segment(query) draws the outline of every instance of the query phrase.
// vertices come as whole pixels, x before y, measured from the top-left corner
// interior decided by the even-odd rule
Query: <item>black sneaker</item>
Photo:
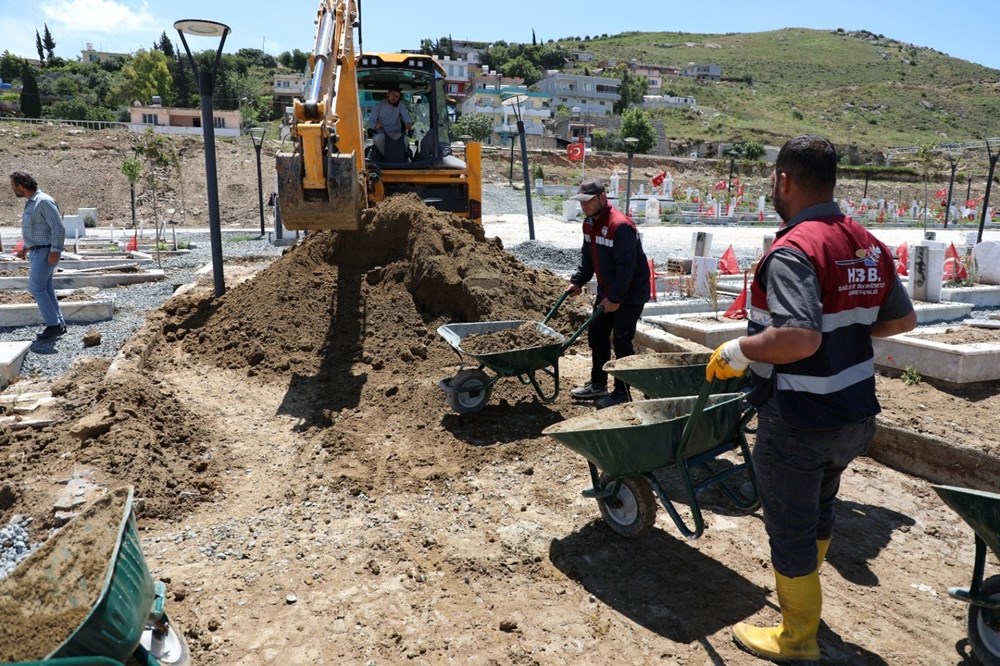
[[[57,324],[58,325],[46,326],[45,329],[36,336],[36,340],[39,341],[51,340],[59,337],[65,334],[67,329],[66,329],[65,325]]]
[[[631,401],[631,397],[627,391],[618,391],[617,390],[597,401],[596,404],[599,409],[602,409],[629,402]]]
[[[572,389],[570,393],[573,398],[584,400],[590,400],[604,397],[610,395],[606,386],[595,385],[591,382],[587,382],[584,386]]]

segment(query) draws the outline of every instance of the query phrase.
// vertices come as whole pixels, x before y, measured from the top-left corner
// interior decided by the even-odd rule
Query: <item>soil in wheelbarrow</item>
[[[526,322],[516,327],[487,333],[470,335],[462,339],[461,344],[462,350],[472,355],[483,355],[517,350],[537,348],[559,343],[560,340],[538,330],[537,325],[533,322]]]
[[[61,645],[80,625],[98,601],[119,535],[129,488],[120,488],[93,502],[16,568],[12,574],[0,582],[0,662],[41,660]]]

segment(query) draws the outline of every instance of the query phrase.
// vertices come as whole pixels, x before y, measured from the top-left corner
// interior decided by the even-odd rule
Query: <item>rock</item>
[[[101,333],[95,330],[90,330],[85,333],[83,337],[83,346],[86,348],[94,347],[100,345],[102,338]]]

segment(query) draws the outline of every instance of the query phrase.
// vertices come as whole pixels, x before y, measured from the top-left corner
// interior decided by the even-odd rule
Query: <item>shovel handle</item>
[[[569,291],[565,291],[557,300],[553,306],[545,317],[541,323],[545,326],[554,315],[569,295]]]

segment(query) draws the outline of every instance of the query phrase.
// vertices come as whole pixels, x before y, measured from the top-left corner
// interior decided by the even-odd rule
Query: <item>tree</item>
[[[166,56],[158,50],[147,51],[141,48],[122,70],[120,79],[112,94],[112,98],[117,105],[129,106],[133,101],[149,102],[154,95],[160,96],[164,104],[170,104],[172,100],[172,80]]]
[[[180,160],[171,140],[160,134],[155,133],[152,128],[148,128],[139,138],[139,144],[135,150],[137,158],[141,157],[144,161],[144,171],[146,175],[146,181],[152,193],[152,199],[157,238],[159,238],[160,228],[158,201],[158,181],[168,181],[173,176],[180,177]]]
[[[530,86],[541,80],[543,71],[524,56],[519,56],[507,61],[503,66],[502,70],[505,76],[523,78],[526,86]]]
[[[20,97],[20,103],[22,114],[28,118],[41,118],[41,102],[37,79],[31,66],[25,61],[21,73],[22,89]]]
[[[532,29],[532,45],[536,47],[538,43],[534,29]]]
[[[26,63],[23,59],[10,53],[6,49],[0,57],[0,78],[8,82],[20,77],[21,72]]]
[[[162,52],[169,59],[175,58],[176,52],[174,46],[164,30],[159,39],[154,43],[153,48]]]
[[[136,227],[136,207],[135,186],[142,172],[142,163],[137,159],[133,157],[126,157],[123,161],[120,169],[127,179],[130,185],[131,197],[131,212],[132,226]]]
[[[45,58],[45,54],[41,37],[36,28],[36,41],[35,39],[36,46],[36,50],[38,54],[40,61],[44,63]]]
[[[640,108],[627,109],[622,115],[621,126],[621,137],[634,137],[638,139],[635,151],[639,153],[647,153],[657,145],[657,138],[655,130],[645,110]]]
[[[648,90],[648,81],[645,77],[636,75],[626,64],[620,64],[612,70],[613,77],[620,79],[619,100],[613,105],[613,113],[622,115],[626,109],[641,103]]]
[[[473,140],[481,142],[487,139],[491,136],[493,128],[493,119],[490,115],[479,113],[463,114],[455,123],[452,128],[455,135],[461,136],[466,135],[471,136]]]
[[[42,44],[46,51],[48,60],[51,66],[54,57],[54,50],[56,43],[51,34],[47,26],[47,22],[44,25],[44,36],[42,40]]]
[[[758,142],[740,142],[733,145],[728,149],[728,154],[736,159],[755,160],[763,156],[766,152],[764,146]]]

